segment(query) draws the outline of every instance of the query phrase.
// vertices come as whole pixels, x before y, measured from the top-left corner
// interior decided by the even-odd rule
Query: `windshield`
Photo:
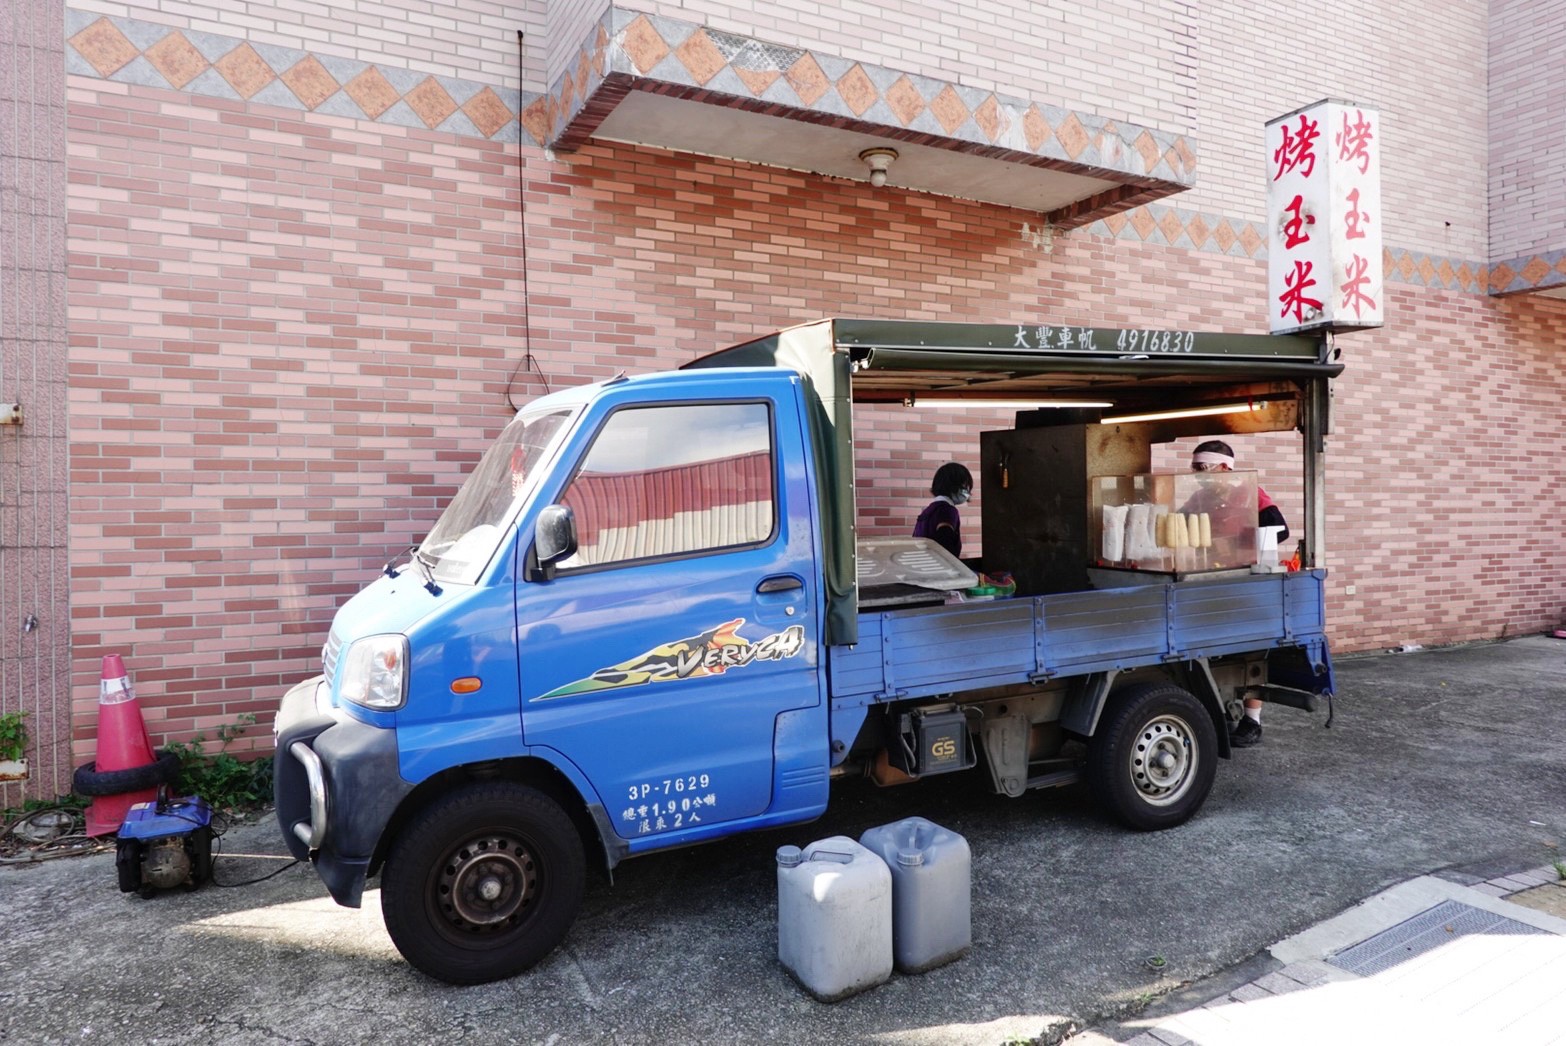
[[[506,427],[469,476],[416,552],[424,560],[437,580],[473,585],[496,551],[507,524],[513,519],[520,504],[536,482],[538,471],[557,437],[563,432],[573,412],[564,408],[519,415]]]

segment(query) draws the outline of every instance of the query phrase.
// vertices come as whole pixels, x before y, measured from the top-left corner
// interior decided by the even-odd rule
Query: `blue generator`
[[[131,806],[119,830],[116,863],[120,890],[150,897],[158,890],[179,887],[192,890],[212,878],[212,819],[210,807],[204,799],[192,796],[139,803]]]

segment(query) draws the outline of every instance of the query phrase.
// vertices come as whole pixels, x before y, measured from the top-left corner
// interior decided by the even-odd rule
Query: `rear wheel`
[[[581,841],[569,817],[554,800],[533,788],[510,781],[468,785],[431,804],[411,820],[390,850],[382,875],[382,915],[395,946],[413,966],[433,977],[454,984],[482,983],[516,975],[541,960],[562,940],[576,917],[584,890],[584,859]]]
[[[1088,778],[1096,800],[1125,825],[1140,830],[1157,830],[1182,824],[1197,812],[1210,792],[1216,773],[1217,737],[1210,715],[1193,694],[1171,683],[1157,682],[1130,686],[1111,695],[1088,747]]]

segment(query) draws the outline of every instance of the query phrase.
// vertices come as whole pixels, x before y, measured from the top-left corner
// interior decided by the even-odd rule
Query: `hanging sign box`
[[[1381,125],[1378,111],[1348,102],[1324,100],[1266,123],[1269,330],[1278,334],[1322,330],[1340,331],[1379,327],[1384,320],[1382,221],[1380,182]]]

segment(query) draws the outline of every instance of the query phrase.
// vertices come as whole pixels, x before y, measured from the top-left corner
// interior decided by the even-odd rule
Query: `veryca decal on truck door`
[[[738,634],[746,619],[738,618],[695,636],[659,645],[633,658],[595,671],[589,676],[540,695],[540,700],[618,688],[719,675],[733,668],[742,668],[758,661],[776,661],[798,655],[804,649],[804,628],[796,625],[753,642]]]

